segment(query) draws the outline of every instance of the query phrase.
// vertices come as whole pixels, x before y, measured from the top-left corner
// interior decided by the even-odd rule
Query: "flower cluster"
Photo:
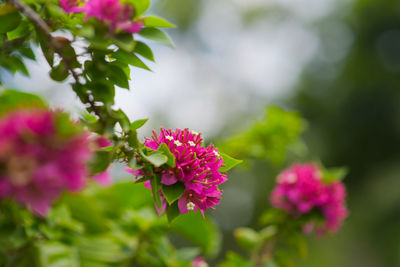
[[[325,219],[325,224],[318,229],[322,231],[336,231],[340,226],[347,214],[347,210],[345,206],[345,201],[346,191],[344,185],[340,182],[335,182],[327,184],[322,181],[322,174],[317,166],[310,164],[295,164],[289,169],[284,171],[278,176],[276,188],[272,192],[270,201],[273,206],[279,208],[283,209],[296,216],[307,214],[315,210],[321,213]],[[313,223],[305,226],[312,229]]]
[[[85,163],[91,159],[93,152],[90,148],[91,142],[88,134],[78,130],[67,133],[63,132],[58,129],[61,119],[65,119],[65,114],[58,112],[53,112],[46,110],[22,110],[11,112],[0,119],[0,198],[13,198],[33,211],[36,215],[45,216],[51,204],[62,192],[66,190],[75,192],[83,188],[86,183],[87,172]],[[110,178],[106,173],[91,178],[98,180],[103,184],[107,184]],[[76,126],[68,120],[68,124],[62,126],[71,127]],[[96,143],[101,144],[96,139]]]
[[[135,10],[133,6],[129,4],[124,4],[119,1],[121,0],[60,0],[60,4],[64,10],[68,13],[85,13],[86,20],[92,17],[96,18],[106,25],[109,26],[112,31],[119,30],[131,33],[136,33],[140,31],[143,27],[143,22],[134,19],[135,14]]]
[[[207,147],[202,146],[203,140],[200,133],[191,131],[187,128],[183,130],[179,129],[173,130],[161,128],[161,132],[158,136],[154,130],[153,138],[145,140],[145,146],[153,150],[157,150],[161,144],[166,144],[175,158],[175,167],[170,167],[154,171],[161,173],[161,185],[168,186],[178,183],[182,183],[186,188],[178,201],[178,205],[181,215],[191,210],[195,211],[199,210],[203,213],[209,208],[213,209],[214,206],[218,204],[222,193],[218,186],[227,180],[226,175],[218,170],[223,164],[223,160],[218,151],[212,144]],[[160,193],[163,205],[160,213],[164,212],[167,206],[165,199],[161,191]],[[134,175],[139,175],[144,173],[131,171]],[[150,182],[147,180],[145,186],[150,188]]]

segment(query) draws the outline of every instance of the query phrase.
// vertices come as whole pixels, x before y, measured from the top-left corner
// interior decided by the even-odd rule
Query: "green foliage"
[[[36,267],[43,266],[49,267],[62,266],[127,266],[131,263],[138,264],[142,266],[189,266],[191,259],[198,255],[198,250],[191,248],[186,248],[181,252],[173,247],[167,237],[170,229],[165,218],[157,216],[152,209],[153,202],[148,191],[143,190],[142,185],[129,182],[116,184],[109,188],[101,188],[93,187],[79,195],[65,195],[45,219],[36,218],[29,212],[12,203],[1,203],[0,224],[0,255],[4,256],[6,261],[0,261],[5,266],[26,266],[28,261],[30,266]],[[217,230],[209,221],[202,218],[189,216],[177,222],[172,229],[174,232],[191,232],[192,224],[206,225],[199,228],[199,235],[190,235],[190,241],[197,244],[201,244],[204,249],[211,245]],[[26,251],[22,254],[12,254],[20,251]],[[183,228],[178,231],[174,227]]]
[[[226,172],[237,165],[243,162],[242,160],[238,160],[233,158],[226,154],[222,153],[221,152],[221,156],[223,159],[223,164],[226,166],[222,166],[219,170],[221,172]]]
[[[176,183],[168,186],[162,185],[162,192],[165,198],[170,205],[179,199],[182,195],[184,193],[185,187],[182,183],[178,182]]]
[[[301,142],[300,135],[305,128],[305,123],[297,112],[287,111],[277,107],[269,107],[263,119],[254,123],[249,129],[221,144],[221,149],[239,158],[256,158],[261,160],[267,158],[272,164],[282,164],[286,157],[288,148],[294,150],[296,146]]]
[[[14,90],[8,89],[3,91],[2,92],[0,88],[0,116],[11,111],[19,109],[39,108],[45,108],[47,107],[45,103],[41,98],[37,96],[32,94]]]
[[[335,168],[323,169],[322,178],[325,183],[331,183],[333,182],[340,181],[345,178],[348,173],[348,169],[344,167],[337,167],[339,168]]]

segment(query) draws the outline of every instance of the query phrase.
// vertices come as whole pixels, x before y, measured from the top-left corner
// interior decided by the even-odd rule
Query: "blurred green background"
[[[335,236],[320,238],[309,237],[311,245],[307,258],[298,260],[296,266],[319,267],[363,267],[400,266],[400,5],[400,1],[392,0],[291,0],[164,0],[153,3],[152,9],[154,13],[163,15],[177,24],[178,28],[170,31],[176,44],[175,49],[154,46],[157,63],[153,66],[154,74],[138,70],[134,79],[134,92],[118,91],[116,103],[132,116],[152,118],[142,135],[150,135],[150,128],[167,127],[189,127],[203,132],[217,143],[250,127],[254,120],[262,120],[265,106],[272,104],[296,111],[307,121],[293,131],[300,131],[304,127],[303,142],[294,142],[288,154],[275,160],[269,155],[260,155],[232,173],[224,188],[223,201],[212,216],[224,233],[221,260],[225,251],[232,249],[239,251],[231,232],[236,227],[249,225],[257,227],[257,218],[268,206],[268,194],[273,185],[276,173],[295,160],[320,160],[326,167],[347,166],[351,170],[345,181],[348,188],[348,206],[351,212],[341,231]],[[21,76],[13,78],[7,73],[0,73],[9,80],[9,87],[36,90],[54,103],[72,111],[76,110],[75,99],[67,87],[49,82],[45,65],[30,63],[33,82]],[[127,176],[116,166],[115,177]],[[278,154],[286,149],[277,147]]]

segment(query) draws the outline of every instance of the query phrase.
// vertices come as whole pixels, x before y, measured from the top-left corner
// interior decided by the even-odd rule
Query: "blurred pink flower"
[[[270,199],[272,206],[283,209],[296,216],[309,213],[316,208],[325,218],[325,223],[319,230],[336,232],[347,215],[347,210],[345,206],[345,199],[346,195],[344,185],[340,182],[325,184],[322,179],[322,174],[317,166],[310,164],[295,164],[289,169],[284,171],[278,176],[277,185],[271,194]],[[304,228],[306,232],[310,232],[314,224],[311,222]]]
[[[152,139],[145,139],[145,146],[156,151],[161,144],[166,144],[176,159],[176,166],[159,170],[161,177],[161,183],[164,185],[173,185],[177,183],[182,183],[185,187],[185,191],[178,201],[178,205],[181,215],[191,210],[195,211],[200,210],[202,214],[209,208],[214,209],[215,205],[219,204],[220,197],[223,191],[217,187],[227,180],[226,175],[219,172],[219,168],[223,165],[223,160],[218,151],[214,146],[202,147],[202,141],[201,134],[185,129],[167,130],[161,127],[161,134],[154,132]],[[140,170],[135,172],[129,171],[137,176],[144,175]],[[162,213],[166,207],[166,202],[164,199]],[[163,200],[162,192],[159,192]]]
[[[131,33],[136,33],[140,31],[144,26],[143,22],[138,20],[134,20],[134,8],[132,5],[123,3],[119,0],[84,0],[80,1],[76,0],[60,0],[60,4],[64,10],[68,13],[77,13],[84,12],[87,20],[92,17],[97,19],[106,25],[109,26],[112,31],[119,30]],[[79,4],[81,3],[85,4],[82,6]]]
[[[45,110],[20,110],[8,114],[0,119],[0,199],[7,197],[13,198],[33,211],[37,215],[44,216],[55,199],[64,191],[70,191],[75,192],[81,190],[86,184],[85,178],[89,176],[86,170],[86,163],[92,156],[89,146],[88,134],[84,132],[79,132],[67,135],[58,133],[57,124],[57,117],[60,112],[53,112]]]
[[[82,6],[79,4],[83,2],[80,0],[60,0],[60,4],[62,8],[63,8],[66,13],[73,13],[82,12],[83,10]]]
[[[200,257],[196,258],[192,261],[191,267],[208,267],[209,265],[205,262],[204,258]]]

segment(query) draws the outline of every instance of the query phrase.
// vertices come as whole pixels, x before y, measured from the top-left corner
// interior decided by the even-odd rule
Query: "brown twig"
[[[5,0],[12,5],[18,10],[20,11],[29,19],[49,38],[50,44],[55,50],[56,52],[62,59],[65,63],[66,67],[71,74],[77,84],[81,84],[79,76],[71,65],[70,60],[63,53],[63,49],[64,45],[59,42],[53,37],[51,33],[51,29],[45,21],[30,7],[26,4],[18,0]],[[90,106],[94,113],[98,116],[100,121],[103,121],[100,110],[98,108],[95,104],[94,100],[90,99],[89,95],[86,95],[85,100]]]

